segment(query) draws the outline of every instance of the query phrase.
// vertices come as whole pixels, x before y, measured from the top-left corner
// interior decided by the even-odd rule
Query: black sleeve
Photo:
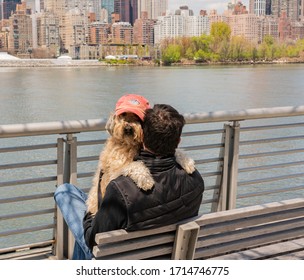
[[[127,224],[127,211],[124,199],[120,192],[113,181],[108,185],[108,186],[103,200],[101,206],[95,216],[90,213],[86,213],[83,222],[84,231],[84,235],[85,241],[87,245],[91,250],[95,244],[95,237],[96,233],[104,232],[119,229],[125,228]]]

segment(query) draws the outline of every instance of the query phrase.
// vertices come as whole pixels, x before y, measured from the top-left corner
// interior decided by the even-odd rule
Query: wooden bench
[[[207,214],[195,220],[198,234],[192,229],[191,238],[186,240],[190,243],[181,245],[189,251],[183,254],[192,259],[261,259],[274,258],[279,255],[300,251],[304,252],[304,199],[294,199],[284,201],[248,207],[240,208],[232,210]],[[184,226],[180,226],[178,231],[177,236],[185,234],[189,237],[189,230],[185,229]]]
[[[93,249],[93,254],[96,259],[108,259],[106,260],[115,259],[125,260],[132,259],[168,259],[175,258],[175,242],[177,229],[180,224],[179,223],[153,229],[130,232],[128,232],[122,229],[96,234],[95,239],[97,245]],[[188,223],[189,219],[185,222]]]
[[[154,229],[132,232],[127,232],[123,230],[119,230],[97,234],[95,240],[98,245],[93,248],[93,253],[96,259],[223,259],[257,259],[272,258],[278,255],[290,252],[304,251],[304,199],[293,199],[284,201],[207,214],[176,224]]]

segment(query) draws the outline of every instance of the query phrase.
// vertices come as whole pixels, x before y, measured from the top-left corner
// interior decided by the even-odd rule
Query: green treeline
[[[184,37],[172,39],[168,39],[162,42],[161,51],[161,56],[162,62],[166,65],[168,65],[186,60],[196,62],[244,62],[271,61],[282,58],[292,58],[301,57],[304,52],[304,39],[293,42],[278,43],[270,36],[265,36],[265,37],[262,43],[257,45],[250,42],[243,37],[239,36],[231,36],[231,30],[228,24],[220,22],[212,24],[210,35],[206,35],[204,34],[199,37]]]

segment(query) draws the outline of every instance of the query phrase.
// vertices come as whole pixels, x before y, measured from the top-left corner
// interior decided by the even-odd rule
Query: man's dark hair
[[[165,156],[168,155],[173,155],[179,143],[182,131],[185,121],[183,115],[179,114],[177,110],[172,107],[172,106],[164,104],[157,104],[151,109],[146,109],[146,115],[143,122],[143,142],[146,148],[157,155]]]

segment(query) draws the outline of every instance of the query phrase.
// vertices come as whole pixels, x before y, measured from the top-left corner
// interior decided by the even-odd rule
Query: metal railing
[[[197,168],[204,178],[206,187],[200,213],[225,210],[243,206],[258,204],[303,196],[304,192],[303,167],[304,141],[304,106],[292,107],[270,108],[196,114],[184,114],[187,122],[183,133],[181,147],[195,160]],[[58,258],[71,255],[72,241],[60,213],[56,208],[53,197],[56,186],[66,182],[73,183],[87,191],[90,187],[93,174],[97,165],[98,156],[107,138],[105,120],[70,121],[9,125],[0,125],[0,260],[12,252],[46,246],[50,246]]]

